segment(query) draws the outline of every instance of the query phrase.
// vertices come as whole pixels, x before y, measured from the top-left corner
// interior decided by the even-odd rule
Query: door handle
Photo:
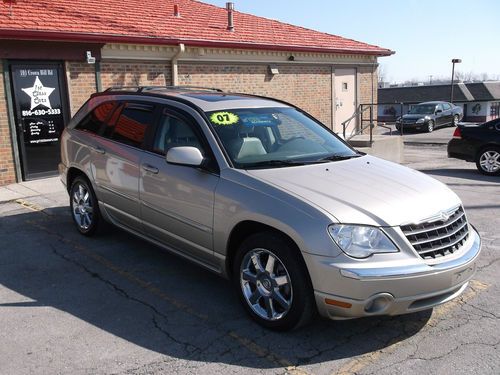
[[[91,149],[95,152],[101,154],[105,154],[105,150],[99,146],[91,146]]]
[[[147,164],[143,164],[142,167],[143,170],[150,173],[154,174],[158,174],[159,173],[159,169],[151,165]]]

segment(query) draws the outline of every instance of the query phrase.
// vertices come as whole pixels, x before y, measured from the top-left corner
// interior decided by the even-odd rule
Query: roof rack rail
[[[192,86],[186,85],[188,86],[177,85],[179,86],[167,86],[164,88],[175,90],[201,90],[210,91],[223,92],[223,90],[218,88],[207,87],[199,86]]]
[[[199,90],[210,91],[223,92],[222,89],[206,87],[196,86],[114,86],[108,88],[104,90],[104,92],[115,91],[132,91],[140,93],[144,91],[156,89],[179,90]]]
[[[108,88],[104,90],[105,92],[112,91],[130,91],[141,92],[145,90],[149,90],[159,88],[165,88],[165,86],[114,86]]]

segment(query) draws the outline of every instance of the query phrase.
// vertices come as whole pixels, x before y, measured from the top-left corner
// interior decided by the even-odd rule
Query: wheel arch
[[[475,155],[475,160],[478,160],[479,156],[487,149],[489,148],[493,148],[500,151],[500,144],[492,143],[487,143],[483,145],[482,145],[479,147],[478,148]]]
[[[298,245],[288,234],[272,226],[259,222],[251,220],[246,220],[240,222],[234,226],[228,238],[226,249],[225,270],[227,276],[230,280],[233,276],[232,272],[235,255],[240,244],[251,235],[264,232],[271,232],[283,238],[287,243],[292,248],[303,264],[310,278],[305,262]]]
[[[87,179],[89,183],[91,183],[90,179],[88,177],[85,172],[80,169],[76,167],[73,166],[68,169],[66,179],[66,187],[69,193],[71,186],[76,177],[81,176],[86,179]]]

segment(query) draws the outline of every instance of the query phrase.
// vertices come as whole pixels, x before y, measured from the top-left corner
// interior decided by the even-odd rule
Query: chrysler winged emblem
[[[439,213],[440,219],[440,220],[445,221],[447,221],[449,219],[450,215],[447,213],[442,211]]]

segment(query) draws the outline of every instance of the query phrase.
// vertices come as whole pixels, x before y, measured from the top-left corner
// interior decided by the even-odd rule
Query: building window
[[[343,82],[342,85],[342,91],[344,92],[348,91],[348,84],[347,82]]]
[[[498,118],[500,115],[500,102],[492,102],[490,108],[490,114],[491,118]]]

